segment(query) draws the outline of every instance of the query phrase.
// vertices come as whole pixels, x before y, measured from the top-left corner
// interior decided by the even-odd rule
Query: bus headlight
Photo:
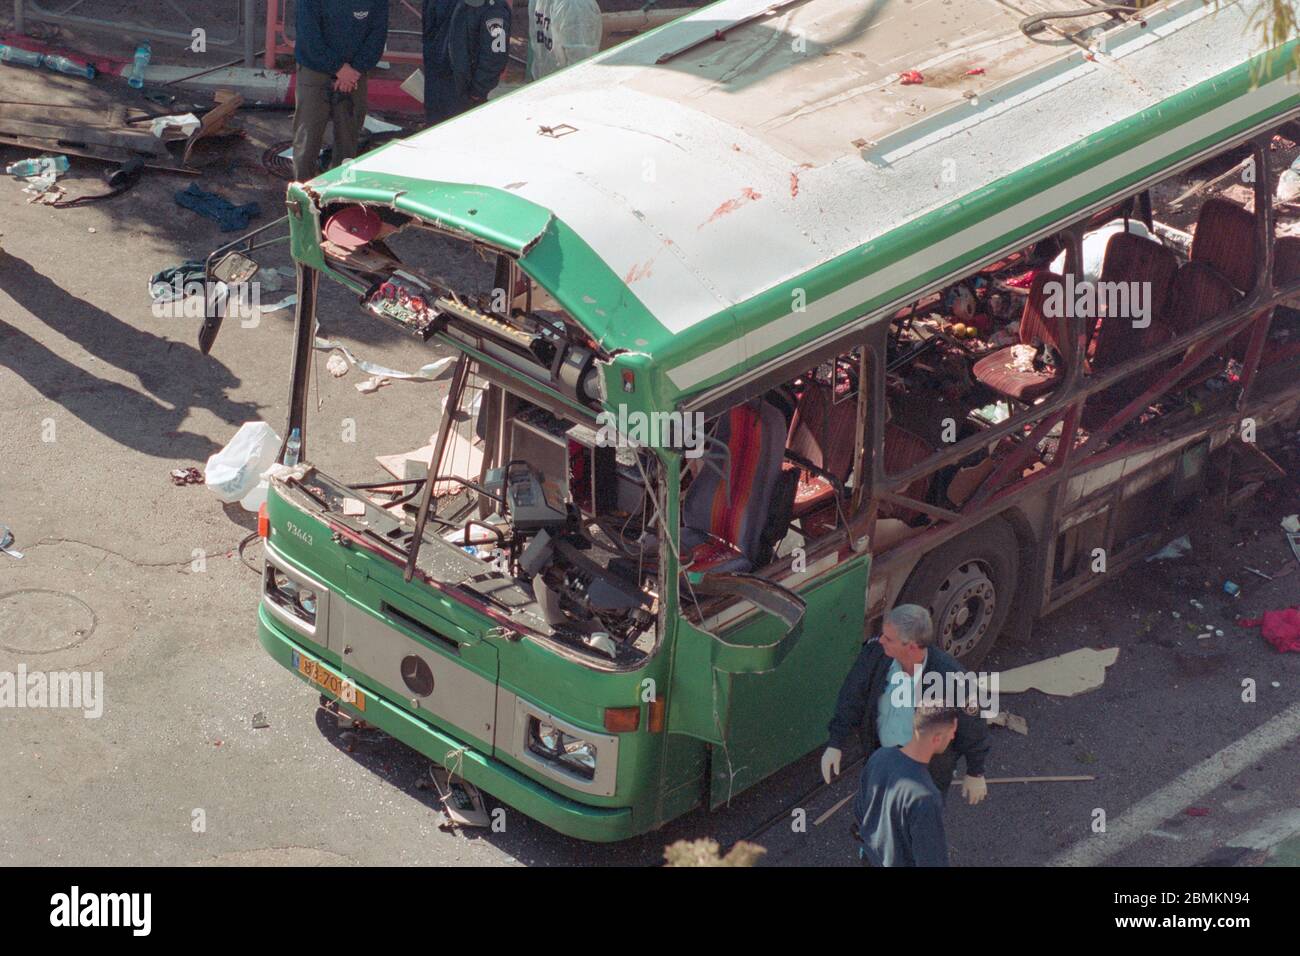
[[[315,624],[317,612],[318,600],[315,590],[295,581],[277,567],[267,564],[266,594],[276,604],[311,625]]]
[[[527,746],[531,752],[561,766],[586,780],[594,780],[597,762],[597,747],[590,742],[562,730],[542,718],[529,717]]]

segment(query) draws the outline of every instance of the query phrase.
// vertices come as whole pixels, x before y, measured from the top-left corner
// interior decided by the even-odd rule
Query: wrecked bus
[[[289,423],[300,435],[301,462],[274,477],[262,526],[267,559],[257,631],[268,654],[333,700],[531,818],[579,839],[608,842],[647,832],[696,807],[712,808],[821,745],[839,687],[873,622],[896,601],[929,606],[943,647],[974,667],[995,643],[1149,553],[1163,532],[1204,504],[1240,500],[1269,469],[1268,440],[1300,420],[1300,236],[1276,190],[1300,132],[1300,87],[1285,76],[1296,42],[1261,57],[1246,26],[1259,4],[1184,0],[1084,15],[1063,0],[1031,18],[982,0],[953,0],[940,21],[897,7],[887,32],[852,0],[725,0],[425,132],[390,144],[287,191],[298,294]],[[313,467],[308,381],[321,279],[348,287],[366,314],[457,357],[427,476],[341,479]],[[459,248],[471,264],[454,282],[400,250]]]

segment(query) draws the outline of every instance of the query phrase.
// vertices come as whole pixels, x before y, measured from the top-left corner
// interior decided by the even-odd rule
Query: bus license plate
[[[366,705],[364,693],[353,684],[330,672],[323,665],[294,650],[293,655],[294,669],[312,683],[333,695],[340,700],[364,712]]]

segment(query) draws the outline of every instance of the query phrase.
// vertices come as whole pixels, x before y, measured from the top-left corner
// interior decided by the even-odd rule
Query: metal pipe
[[[423,537],[437,475],[454,425],[454,420],[468,376],[469,358],[462,352],[454,372],[438,434],[428,469],[429,476],[417,514],[414,533],[403,574],[404,581],[409,583],[413,577],[416,564],[423,542]]]
[[[257,54],[253,49],[253,25],[256,13],[256,0],[244,0],[241,30],[243,41],[243,64],[247,69],[255,67]]]

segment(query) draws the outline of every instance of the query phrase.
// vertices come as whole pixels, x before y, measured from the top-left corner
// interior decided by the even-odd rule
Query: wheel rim
[[[989,569],[985,562],[973,560],[960,565],[951,572],[937,590],[932,606],[939,647],[955,657],[961,657],[975,648],[987,634],[997,607],[996,588]]]

